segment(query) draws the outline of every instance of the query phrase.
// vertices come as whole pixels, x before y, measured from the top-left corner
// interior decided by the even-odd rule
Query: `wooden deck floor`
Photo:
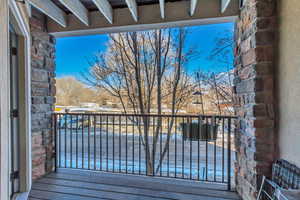
[[[226,191],[226,186],[218,184],[204,183],[182,180],[153,177],[146,177],[120,174],[116,174],[66,169],[60,169],[55,173],[50,174],[34,182],[30,195],[30,199],[34,200],[38,199],[51,200],[91,200],[100,199],[123,200],[156,200],[160,199],[187,200],[226,200],[231,199],[235,200],[240,199],[236,193]]]

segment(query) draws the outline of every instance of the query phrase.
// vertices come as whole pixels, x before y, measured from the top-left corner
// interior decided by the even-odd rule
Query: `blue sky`
[[[74,37],[57,38],[56,47],[56,69],[57,77],[70,76],[75,76],[80,80],[81,76],[80,72],[82,72],[89,67],[88,59],[89,61],[98,53],[106,50],[106,43],[108,39],[108,35],[102,34],[104,35],[97,35]],[[212,60],[208,59],[211,50],[215,48],[215,42],[216,38],[224,36],[225,34],[233,36],[234,24],[232,23],[222,23],[224,24],[204,25],[189,27],[188,26],[187,45],[197,49],[199,56],[191,61],[189,63],[186,67],[187,71],[191,73],[198,70],[214,72],[221,72],[226,70],[226,66],[219,64],[215,64]],[[233,60],[233,55],[230,55],[230,59]]]

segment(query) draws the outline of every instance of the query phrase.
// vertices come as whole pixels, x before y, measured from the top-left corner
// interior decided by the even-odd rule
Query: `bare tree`
[[[86,80],[94,86],[105,89],[111,96],[119,98],[125,114],[131,107],[134,114],[142,114],[142,126],[138,126],[139,130],[143,135],[142,142],[146,154],[147,162],[147,173],[152,174],[157,172],[161,165],[169,145],[174,119],[171,119],[168,125],[167,137],[160,160],[156,165],[152,162],[155,160],[156,148],[162,129],[162,103],[168,103],[171,107],[171,113],[175,115],[183,105],[186,100],[189,99],[192,93],[193,83],[190,78],[184,71],[184,66],[189,60],[189,56],[194,52],[190,50],[185,51],[185,41],[186,33],[185,29],[180,28],[175,30],[167,29],[162,29],[150,31],[112,34],[109,41],[107,51],[97,56],[93,64],[85,75]],[[154,109],[158,117],[155,120],[156,127],[152,134],[153,139],[150,142],[150,118],[144,114],[154,113]],[[135,122],[134,117],[131,121]]]
[[[232,56],[233,52],[234,44],[233,36],[230,34],[230,31],[226,31],[221,37],[216,38],[213,50],[210,53],[209,58],[213,63],[214,67],[225,69],[225,71],[219,74],[208,72],[199,71],[200,77],[197,81],[207,86],[207,91],[210,92],[210,102],[214,104],[217,110],[218,114],[232,114],[233,111],[230,108],[232,104],[233,100],[232,80],[233,74],[233,60]]]
[[[56,79],[57,93],[56,95],[57,99],[57,104],[62,105],[68,106],[69,105],[78,105],[83,102],[87,102],[87,100],[91,99],[95,99],[96,93],[85,85],[83,84],[74,77],[70,76],[66,77]]]
[[[108,100],[113,100],[114,102],[118,102],[116,98],[114,99],[109,95],[108,95],[106,91],[100,88],[89,87],[89,86],[76,79],[75,77],[71,76],[65,76],[67,77],[57,78],[56,81],[57,90],[56,95],[56,103],[57,105],[66,106],[78,106],[82,103],[86,103],[88,102],[93,103],[97,103],[101,105],[102,105],[106,104]]]

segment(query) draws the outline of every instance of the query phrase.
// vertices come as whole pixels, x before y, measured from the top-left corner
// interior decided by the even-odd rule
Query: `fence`
[[[214,182],[228,184],[228,190],[231,186],[231,180],[233,175],[232,170],[233,161],[235,157],[233,141],[234,133],[234,117],[228,116],[207,116],[185,115],[123,114],[108,114],[56,113],[54,116],[54,122],[56,154],[56,167],[61,168],[69,168],[82,169],[120,173],[188,179],[192,180]]]

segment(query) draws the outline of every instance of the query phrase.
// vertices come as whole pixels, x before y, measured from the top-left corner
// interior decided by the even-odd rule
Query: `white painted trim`
[[[76,31],[58,32],[54,32],[50,34],[58,38],[61,37],[77,36],[88,35],[100,34],[113,33],[121,32],[138,31],[154,29],[163,28],[181,27],[188,26],[203,25],[210,24],[223,23],[230,22],[234,22],[238,19],[237,18],[236,16],[226,17],[225,17],[205,19],[187,20],[165,23],[146,24],[140,25],[132,25],[124,26],[108,27],[95,29],[91,29]]]
[[[90,25],[86,26],[79,22],[75,15],[70,14],[67,16],[68,26],[64,28],[51,20],[47,20],[47,29],[50,34],[54,33],[58,35],[68,36],[68,33],[79,35],[82,33],[84,34],[95,33],[100,30],[101,33],[112,30],[112,32],[119,32],[118,29],[122,31],[128,27],[130,28],[139,26],[144,27],[150,25],[149,28],[162,25],[162,27],[174,26],[174,24],[179,24],[187,22],[192,22],[195,20],[199,20],[201,25],[202,23],[207,24],[207,20],[211,23],[221,23],[225,17],[239,16],[239,0],[231,0],[232,2],[228,7],[225,13],[220,13],[221,5],[219,0],[201,0],[193,16],[190,16],[190,12],[187,12],[190,8],[191,1],[187,1],[165,2],[165,19],[161,18],[160,4],[155,4],[138,6],[138,12],[140,13],[137,23],[129,13],[128,8],[122,8],[114,9],[114,23],[111,25],[99,11],[90,11]]]
[[[229,5],[231,1],[232,0],[221,0],[221,13],[224,13]]]
[[[113,10],[110,4],[107,0],[93,0],[94,3],[100,11],[109,22],[110,23],[112,24],[113,22]]]
[[[138,16],[137,5],[136,0],[125,0],[126,3],[131,13],[133,18],[135,21],[136,23],[138,20]]]
[[[20,153],[20,167],[21,165],[20,174],[20,195],[17,195],[17,199],[24,199],[30,190],[32,182],[31,141],[31,69],[31,50],[30,33],[28,21],[28,15],[26,5],[21,3],[17,3],[13,0],[10,0],[9,3],[10,10],[14,18],[15,24],[13,25],[17,27],[17,33],[20,41],[19,52],[19,61],[21,72],[22,77],[20,77],[21,84],[24,88],[20,88],[20,100],[21,104],[20,113],[20,125],[24,131],[20,135],[21,147],[22,151]]]
[[[67,0],[59,0],[60,2],[61,3],[67,8],[82,22],[86,25],[88,26],[89,25],[88,12],[88,11],[84,6],[79,0],[71,0],[73,1]]]
[[[27,23],[24,18],[25,17],[27,17],[22,14],[20,7],[25,5],[22,5],[22,3],[17,3],[17,2],[13,0],[9,0],[9,7],[16,20],[19,32],[18,34],[19,34],[25,37],[30,37],[30,32],[29,27]],[[26,5],[24,9],[28,10]]]
[[[195,12],[197,6],[198,0],[191,0],[190,13],[191,17],[192,16],[196,13]]]
[[[165,17],[165,0],[159,0],[160,10],[161,14],[161,18],[164,19]]]
[[[65,27],[67,26],[66,18],[66,14],[51,1],[49,0],[28,0],[30,4],[39,10],[52,19],[62,26]]]
[[[9,89],[9,28],[9,9],[8,0],[0,0],[0,11],[1,15],[0,20],[0,92],[0,152],[0,200],[9,200],[9,161],[9,153],[10,147],[8,139],[10,135],[9,109],[10,105],[9,94],[10,94]]]

